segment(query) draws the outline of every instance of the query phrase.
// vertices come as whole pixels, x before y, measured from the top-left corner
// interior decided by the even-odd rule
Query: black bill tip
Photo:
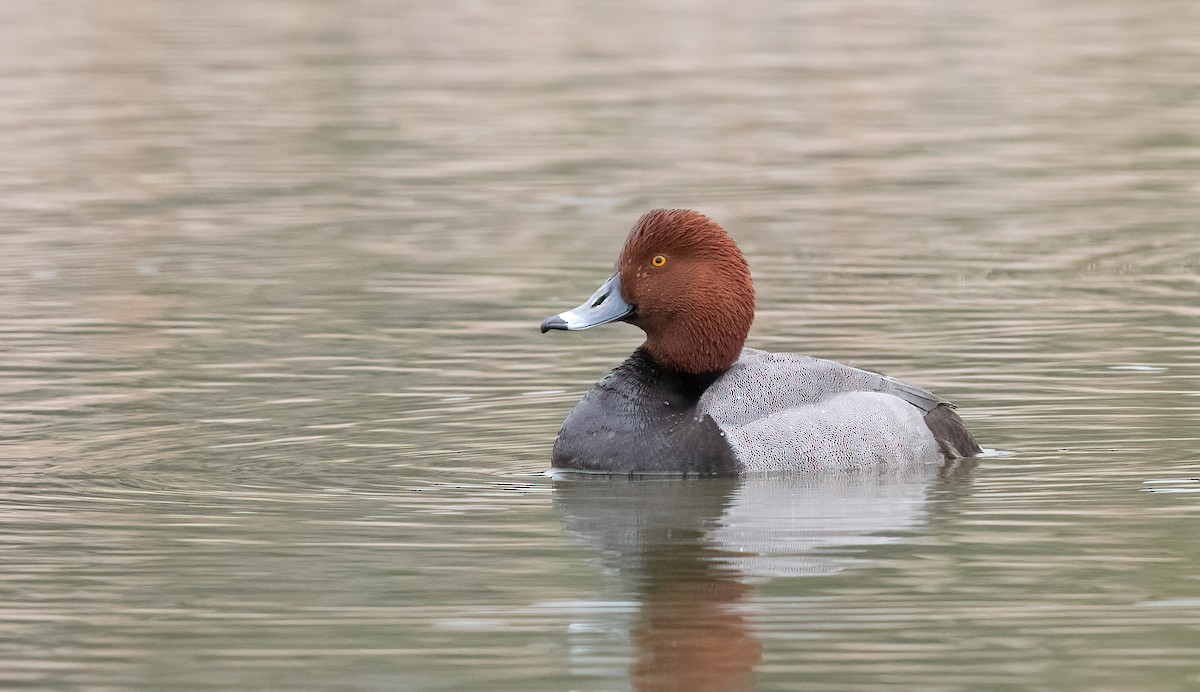
[[[547,319],[541,323],[540,329],[543,334],[551,330],[567,330],[568,328],[567,322],[558,314]]]

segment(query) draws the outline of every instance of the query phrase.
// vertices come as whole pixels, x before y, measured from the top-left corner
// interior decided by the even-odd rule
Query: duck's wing
[[[880,387],[875,391],[889,393],[902,399],[928,413],[934,410],[940,405],[944,405],[954,408],[952,403],[939,397],[920,387],[896,379],[892,377],[869,371],[863,371],[878,378]]]
[[[855,393],[879,393],[894,396],[926,413],[945,402],[926,390],[890,377],[833,361],[795,354],[775,353],[746,349],[738,362],[711,385],[700,400],[701,413],[711,409],[719,422],[735,425],[743,425],[772,414],[800,406],[819,405],[841,395]]]

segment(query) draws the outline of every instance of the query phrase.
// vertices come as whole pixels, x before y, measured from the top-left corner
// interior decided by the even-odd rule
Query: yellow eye
[[[661,255],[657,255],[650,261],[654,267],[660,267],[664,266],[667,262],[666,256]]]

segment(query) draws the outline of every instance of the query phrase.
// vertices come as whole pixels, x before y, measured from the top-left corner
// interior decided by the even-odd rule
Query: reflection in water
[[[762,659],[762,645],[755,635],[751,600],[757,582],[769,577],[828,574],[848,567],[855,559],[822,550],[898,541],[897,532],[918,527],[925,520],[927,495],[937,477],[954,478],[965,472],[967,465],[959,464],[939,470],[936,466],[863,471],[795,477],[751,477],[743,479],[613,479],[606,477],[566,476],[555,483],[555,499],[568,533],[599,552],[605,569],[631,581],[640,609],[629,631],[635,651],[630,673],[635,690],[720,690],[751,688],[754,668]]]

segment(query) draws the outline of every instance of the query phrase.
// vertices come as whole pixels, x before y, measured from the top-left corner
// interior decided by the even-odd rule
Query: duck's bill
[[[616,274],[609,279],[584,303],[578,307],[551,317],[541,323],[541,333],[551,330],[582,330],[620,320],[631,314],[634,309],[621,297],[620,282],[620,275]]]

